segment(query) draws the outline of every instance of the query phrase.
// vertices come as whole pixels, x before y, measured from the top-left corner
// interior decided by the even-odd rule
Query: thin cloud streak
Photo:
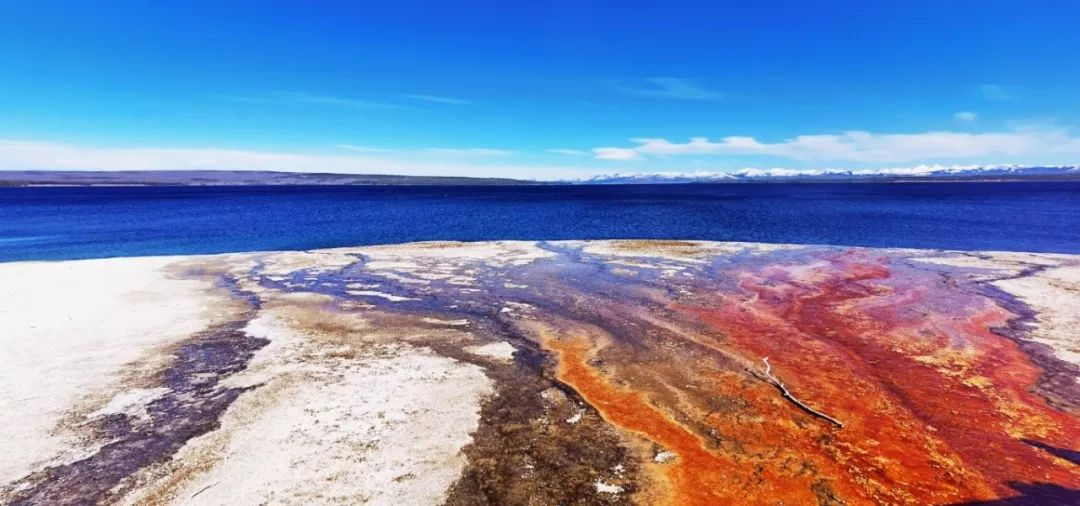
[[[979,86],[980,92],[985,100],[992,101],[1001,101],[1013,99],[1013,94],[1005,88],[996,84],[983,84]]]
[[[438,155],[461,156],[496,157],[515,155],[515,151],[499,149],[483,148],[425,148],[424,152]]]
[[[405,97],[417,100],[434,103],[454,105],[470,105],[474,103],[467,100],[435,95],[419,94],[406,94]]]
[[[584,156],[589,154],[589,152],[581,150],[573,149],[568,149],[557,148],[553,149],[547,149],[546,152],[554,154],[564,155],[571,156]]]
[[[376,109],[406,109],[406,106],[383,102],[301,92],[271,92],[263,94],[250,95],[216,94],[211,96],[223,100],[251,104],[306,104],[359,110]]]
[[[357,152],[368,153],[393,153],[403,155],[432,156],[432,155],[445,156],[488,157],[499,157],[517,154],[517,152],[509,150],[488,148],[456,148],[432,147],[413,150],[395,149],[353,144],[335,144],[333,147],[340,149]]]
[[[273,95],[281,97],[288,101],[355,109],[391,109],[402,108],[399,105],[381,102],[314,94],[302,92],[280,92]]]
[[[655,77],[645,79],[642,84],[618,87],[619,91],[629,95],[657,98],[685,100],[710,101],[721,99],[723,95],[719,93],[702,87],[689,80],[669,77]]]
[[[337,144],[333,147],[350,151],[368,153],[390,153],[395,151],[391,149],[349,144]]]

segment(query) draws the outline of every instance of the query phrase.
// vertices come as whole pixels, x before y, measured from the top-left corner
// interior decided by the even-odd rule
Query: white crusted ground
[[[159,347],[184,339],[206,327],[231,307],[223,297],[212,292],[209,282],[173,279],[163,268],[178,259],[156,257],[58,262],[21,262],[0,264],[0,418],[0,484],[11,482],[48,462],[59,461],[78,455],[81,450],[61,422],[64,417],[79,412],[86,414],[105,408],[122,410],[127,388],[120,384],[133,369],[128,365],[152,356]]]
[[[991,280],[994,285],[1015,296],[1036,312],[1036,326],[1027,336],[1032,340],[1048,345],[1057,357],[1080,366],[1080,256],[1005,252],[981,252],[977,254],[947,253],[917,259],[926,262],[961,267],[982,269],[983,273],[975,277],[986,280]],[[1031,267],[1045,267],[1046,269],[1030,275],[1008,279]]]
[[[515,347],[505,342],[481,344],[470,335],[470,321],[420,318],[418,328],[395,334],[365,319],[364,312],[341,313],[328,309],[332,299],[324,295],[275,293],[247,279],[240,286],[259,295],[264,302],[257,318],[246,327],[250,335],[269,339],[244,372],[226,380],[232,386],[258,386],[240,397],[223,415],[220,428],[189,442],[169,463],[139,473],[135,491],[123,499],[126,504],[433,504],[441,502],[466,463],[461,453],[479,423],[479,409],[493,386],[481,367],[434,354],[416,343],[435,337],[461,344],[466,351],[496,361],[512,360]],[[269,277],[282,282],[291,270],[336,270],[363,258],[366,269],[419,286],[436,281],[469,286],[477,266],[518,266],[554,255],[525,241],[489,243],[428,243],[304,252],[264,253],[191,258],[139,258],[69,262],[0,264],[0,478],[1,486],[39,467],[87,452],[76,440],[79,420],[116,411],[134,415],[163,391],[139,379],[161,362],[163,348],[230,316],[238,309],[206,282],[175,279],[166,267],[171,264],[199,265],[242,275],[258,264]],[[987,280],[1035,264],[1055,266],[1034,277],[996,282],[1040,312],[1034,338],[1051,345],[1062,358],[1080,363],[1080,257],[997,253],[981,257],[924,251],[926,261],[986,269]],[[560,243],[603,256],[616,265],[635,266],[634,256],[668,258],[672,274],[710,255],[763,252],[794,247],[736,243],[605,241]],[[356,294],[394,300],[401,297],[358,284]],[[597,480],[596,491],[606,495],[622,492],[618,487]],[[526,311],[529,306],[507,300],[505,312]],[[658,453],[657,463],[671,459],[666,453]],[[565,421],[576,424],[580,413]]]
[[[139,488],[123,500],[125,504],[376,504],[439,504],[466,464],[462,451],[479,423],[481,402],[493,391],[491,382],[480,367],[441,356],[405,342],[386,343],[364,319],[320,309],[328,298],[312,294],[266,294],[263,309],[245,330],[251,335],[271,340],[255,356],[246,371],[227,379],[228,386],[259,386],[236,400],[221,419],[221,428],[189,442],[170,463],[142,474]]]
[[[150,498],[175,504],[208,505],[235,504],[438,504],[466,463],[459,449],[469,442],[479,419],[478,407],[481,396],[489,391],[489,381],[479,368],[408,347],[392,347],[350,364],[278,376],[267,387],[239,400],[223,418],[221,430],[192,442],[176,457],[177,466],[160,481],[173,489],[150,486],[129,498],[129,504],[140,504]],[[193,468],[204,469],[199,473],[186,473]]]
[[[1030,335],[1031,339],[1050,346],[1057,357],[1080,366],[1080,264],[1066,267],[1052,268],[1028,277],[1000,281],[993,283],[1006,291],[1015,295],[1035,310],[1037,323],[1036,327]]]

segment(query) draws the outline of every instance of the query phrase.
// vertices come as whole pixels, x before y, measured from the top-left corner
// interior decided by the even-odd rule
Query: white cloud
[[[466,100],[449,97],[423,94],[407,94],[405,97],[417,100],[435,103],[455,105],[465,105],[472,104],[473,102]]]
[[[1012,92],[1001,86],[996,84],[981,84],[979,89],[984,99],[990,101],[1001,101],[1013,98]]]
[[[711,101],[721,98],[722,94],[702,87],[688,80],[668,77],[654,77],[645,79],[643,83],[629,86],[623,86],[618,89],[626,94],[658,98]]]
[[[601,148],[595,148],[592,150],[594,154],[594,158],[602,160],[612,160],[621,161],[636,160],[642,158],[642,157],[638,150],[634,148],[622,148],[605,147]]]
[[[470,161],[442,162],[420,152],[394,152],[393,159],[387,156],[379,157],[375,151],[368,156],[358,154],[349,156],[208,148],[100,148],[52,142],[0,139],[0,170],[257,170],[370,174],[431,175],[528,178],[543,180],[574,178],[595,172],[593,168],[574,166],[550,166],[513,163],[485,163]],[[450,150],[490,156],[503,150]]]
[[[977,120],[978,116],[975,112],[965,111],[961,111],[954,114],[954,119],[958,121],[967,122],[973,122]]]
[[[757,155],[778,157],[796,160],[880,163],[910,162],[919,160],[956,159],[999,156],[1030,156],[1037,157],[1049,154],[1080,155],[1080,138],[1072,137],[1063,129],[1044,130],[1032,129],[1018,129],[1010,132],[969,133],[941,131],[920,133],[878,134],[862,131],[850,131],[840,134],[802,135],[775,143],[761,142],[752,137],[730,136],[714,142],[700,136],[683,143],[674,143],[662,138],[632,138],[633,147],[604,147],[593,149],[595,158],[607,160],[632,160],[644,157],[660,157],[680,155]]]
[[[582,156],[590,154],[586,151],[574,149],[567,149],[557,148],[555,149],[549,149],[545,150],[549,153],[572,156]]]

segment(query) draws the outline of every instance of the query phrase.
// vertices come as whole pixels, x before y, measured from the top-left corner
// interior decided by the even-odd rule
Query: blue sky
[[[253,168],[556,178],[611,172],[720,171],[749,167],[858,168],[984,163],[1069,164],[1080,162],[1079,101],[1080,4],[1065,1],[829,2],[588,2],[579,0],[547,2],[106,2],[5,2],[0,11],[0,168]]]

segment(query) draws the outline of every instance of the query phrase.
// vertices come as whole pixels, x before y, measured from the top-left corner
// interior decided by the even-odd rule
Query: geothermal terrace
[[[771,504],[1079,504],[1080,490],[1080,256],[671,241],[597,241],[593,242],[426,243],[313,251],[0,264],[0,504],[672,504],[676,505]]]

